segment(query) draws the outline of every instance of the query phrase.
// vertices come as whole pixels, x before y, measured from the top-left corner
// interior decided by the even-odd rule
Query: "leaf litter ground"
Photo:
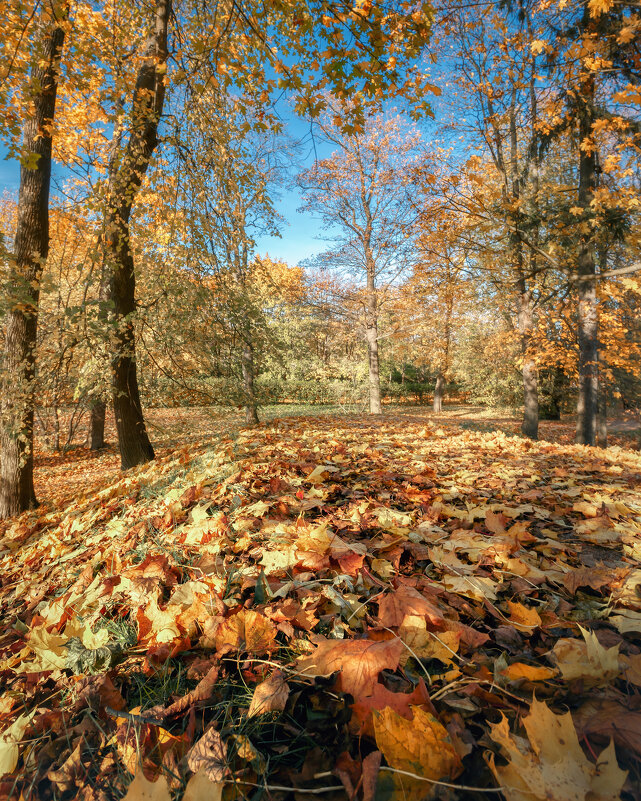
[[[42,509],[6,525],[0,542],[3,630],[0,642],[0,798],[14,799],[260,799],[449,799],[505,797],[516,801],[640,798],[641,754],[641,457],[619,446],[603,450],[526,440],[504,433],[443,426],[414,413],[375,420],[360,416],[288,418],[221,436],[212,444],[165,451],[156,462],[101,485],[95,477],[74,502]]]

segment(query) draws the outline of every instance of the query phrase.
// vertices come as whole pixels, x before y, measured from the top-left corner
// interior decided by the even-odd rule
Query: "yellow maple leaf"
[[[620,791],[628,773],[619,769],[613,743],[601,753],[596,765],[588,761],[580,745],[571,714],[556,715],[546,704],[535,699],[532,703],[529,715],[522,720],[529,741],[513,738],[506,718],[490,726],[490,735],[509,762],[503,766],[496,765],[494,754],[487,756],[488,764],[509,801],[615,801],[620,798]]]
[[[383,754],[390,767],[426,778],[435,780],[455,778],[462,771],[462,764],[446,729],[433,715],[418,706],[412,706],[413,719],[409,720],[401,716],[390,707],[386,707],[380,711],[374,709],[373,716],[374,728],[377,746]],[[399,774],[392,774],[400,798],[417,800],[424,797],[430,788],[428,783]]]

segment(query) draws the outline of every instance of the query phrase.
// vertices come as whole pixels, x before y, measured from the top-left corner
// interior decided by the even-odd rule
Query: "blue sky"
[[[257,250],[261,255],[269,254],[272,258],[283,260],[292,266],[325,249],[326,244],[314,238],[320,233],[320,221],[310,214],[300,213],[296,210],[302,205],[302,198],[297,187],[292,184],[282,188],[276,204],[278,211],[284,219],[281,227],[282,237],[260,237],[257,242]],[[19,165],[15,159],[6,160],[6,150],[0,146],[0,194],[7,192],[17,196],[19,185]],[[63,171],[58,168],[58,175],[62,176]],[[311,158],[307,157],[306,161],[311,164]]]
[[[290,114],[285,117],[288,133],[293,140],[299,140],[297,158],[298,166],[292,169],[291,180],[280,188],[276,202],[276,207],[283,219],[281,226],[281,237],[265,236],[257,238],[257,252],[263,255],[268,254],[273,258],[285,261],[292,266],[312,257],[328,248],[327,232],[322,229],[320,217],[298,211],[303,202],[300,191],[293,180],[296,170],[311,166],[316,158],[328,157],[332,149],[321,141],[318,137],[312,138],[309,123]],[[7,191],[17,196],[19,181],[19,167],[17,161],[5,159],[6,150],[0,146],[0,193]],[[54,166],[54,180],[56,175],[60,179],[64,177],[64,168]],[[440,104],[438,99],[434,97],[435,105]]]

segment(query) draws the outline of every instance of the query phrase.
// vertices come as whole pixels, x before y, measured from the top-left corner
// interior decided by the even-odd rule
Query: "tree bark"
[[[104,435],[105,429],[106,409],[106,405],[105,401],[101,399],[96,399],[91,408],[90,419],[90,449],[93,451],[99,450],[105,447],[105,439]]]
[[[585,211],[581,229],[577,262],[578,280],[578,341],[579,355],[578,362],[579,384],[576,438],[576,443],[595,446],[597,427],[598,385],[598,312],[595,273],[594,243],[589,223],[590,207],[597,181],[595,145],[589,145],[595,114],[594,101],[595,87],[594,78],[590,75],[584,82],[579,94],[579,176],[578,205]]]
[[[253,353],[253,349],[250,343],[246,343],[243,348],[241,355],[243,383],[245,399],[245,422],[250,425],[259,424],[259,419],[257,409],[257,404],[255,395],[254,380],[255,375]]]
[[[106,444],[105,437],[106,403],[103,396],[96,394],[91,401],[90,416],[89,447],[91,451],[95,451],[104,448]],[[109,301],[111,290],[111,282],[106,272],[105,258],[103,253],[103,273],[99,290],[99,301],[100,305],[99,316],[100,321],[106,326],[108,325],[108,314],[106,309],[106,305]]]
[[[12,292],[6,317],[0,405],[0,519],[13,516],[37,505],[33,481],[34,413],[34,386],[40,280],[49,249],[49,199],[52,158],[52,139],[51,126],[55,112],[60,58],[65,36],[62,24],[66,11],[65,7],[62,18],[50,17],[42,19],[43,45],[38,65],[31,71],[31,83],[34,88],[32,113],[26,119],[23,131],[23,158],[31,163],[21,165],[17,226],[8,284]]]
[[[122,468],[124,470],[153,459],[154,453],[146,429],[138,387],[134,322],[136,307],[136,289],[134,260],[130,240],[130,218],[134,202],[157,144],[158,125],[164,103],[165,87],[164,78],[168,56],[167,36],[171,7],[170,0],[156,0],[153,29],[147,41],[142,64],[138,72],[133,98],[131,127],[128,141],[114,176],[108,202],[105,223],[105,248],[107,268],[111,277],[111,292],[116,330],[115,339],[115,350],[112,362],[112,397]]]
[[[608,432],[607,427],[607,400],[601,382],[599,388],[597,415],[597,445],[602,448],[607,448],[607,443]]]
[[[436,380],[433,403],[433,411],[439,414],[442,410],[442,404],[445,386],[445,380],[442,372],[440,370]]]
[[[365,318],[366,316],[366,336],[368,351],[368,369],[369,403],[370,414],[382,414],[378,341],[378,309],[376,289],[375,263],[367,241],[365,246],[367,277]]]
[[[531,294],[526,288],[524,278],[520,290],[520,298],[519,325],[521,337],[522,361],[522,374],[524,401],[524,409],[521,430],[523,435],[533,440],[538,440],[539,411],[538,392],[538,373],[536,365],[530,351],[530,345],[533,327],[533,314]]]

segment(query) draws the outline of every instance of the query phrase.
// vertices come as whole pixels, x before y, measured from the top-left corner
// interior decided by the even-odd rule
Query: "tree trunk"
[[[255,396],[254,381],[255,373],[254,368],[253,349],[251,344],[245,344],[241,352],[243,384],[245,399],[245,422],[250,425],[259,423],[256,400]]]
[[[378,346],[378,318],[377,299],[375,281],[375,268],[373,258],[369,252],[369,247],[366,246],[367,276],[366,336],[368,351],[368,368],[369,402],[370,414],[382,414],[380,383],[379,355]]]
[[[600,385],[599,390],[597,416],[597,445],[602,448],[607,448],[607,438],[608,434],[607,427],[607,399],[602,385]]]
[[[531,294],[525,287],[525,280],[522,279],[520,298],[521,302],[519,317],[519,326],[521,335],[523,392],[524,396],[524,410],[521,430],[523,435],[533,440],[538,439],[539,410],[538,393],[538,373],[536,364],[530,352],[530,345],[533,327],[533,315]]]
[[[163,106],[165,91],[164,77],[167,61],[167,34],[171,7],[170,0],[156,0],[153,30],[148,40],[142,63],[139,69],[133,96],[131,125],[129,138],[112,183],[105,221],[105,245],[106,263],[111,279],[111,292],[116,330],[112,372],[113,407],[123,470],[153,459],[154,452],[147,433],[138,389],[134,319],[136,307],[135,292],[135,271],[130,239],[130,218],[135,199],[157,144],[158,125]]]
[[[105,447],[105,439],[104,434],[105,430],[106,408],[106,404],[104,400],[98,399],[92,404],[90,415],[90,449],[93,451],[99,450]]]
[[[23,153],[30,163],[29,169],[21,164],[17,227],[14,243],[14,257],[8,278],[11,293],[6,317],[0,406],[0,518],[10,517],[37,505],[33,480],[34,385],[40,279],[49,250],[49,198],[52,156],[51,124],[55,113],[59,63],[65,35],[60,19],[53,18],[42,20],[44,39],[39,64],[32,69],[31,84],[34,88],[32,113],[25,121],[23,133]]]
[[[104,448],[106,444],[105,437],[106,403],[101,394],[97,394],[90,401],[90,419],[89,442],[90,450],[95,451]],[[108,314],[106,310],[106,305],[110,299],[111,289],[111,282],[106,272],[105,258],[103,253],[103,273],[99,290],[99,319],[106,327],[108,324]],[[101,240],[101,248],[103,243]]]
[[[579,391],[577,409],[576,443],[594,446],[596,441],[598,392],[598,312],[595,273],[594,245],[588,220],[592,197],[597,185],[596,154],[594,144],[588,145],[595,115],[594,102],[595,85],[593,76],[589,76],[581,89],[579,116],[579,177],[578,204],[584,211],[584,221],[581,228],[578,257],[578,355]]]
[[[442,410],[442,404],[445,386],[445,380],[442,372],[439,370],[436,381],[433,403],[433,411],[439,414]]]

